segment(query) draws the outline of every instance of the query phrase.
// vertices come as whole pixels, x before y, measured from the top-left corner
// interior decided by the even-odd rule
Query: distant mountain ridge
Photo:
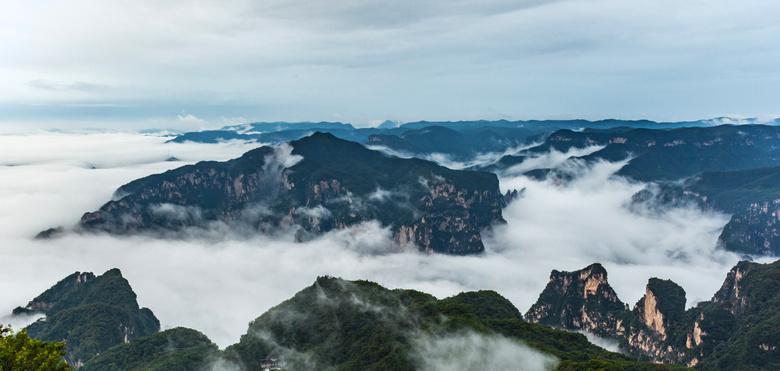
[[[617,174],[641,181],[681,180],[703,172],[740,170],[780,165],[780,126],[752,125],[744,126],[723,125],[714,127],[689,127],[664,130],[622,127],[603,130],[591,129],[576,131],[565,129],[559,130],[547,136],[543,143],[514,155],[505,156],[497,164],[489,166],[485,170],[500,171],[522,163],[526,160],[553,150],[564,153],[573,149],[596,148],[594,152],[580,158],[589,162],[602,160],[613,162],[631,159]]]
[[[220,141],[239,140],[252,141],[260,143],[279,143],[299,139],[309,135],[316,131],[329,133],[343,139],[371,145],[387,146],[393,150],[406,150],[413,155],[440,153],[452,156],[456,159],[479,152],[502,151],[547,135],[558,130],[604,129],[609,129],[618,127],[660,129],[664,130],[685,127],[708,127],[726,124],[760,124],[779,125],[780,121],[764,121],[756,119],[737,119],[723,117],[712,119],[677,122],[658,122],[647,120],[623,120],[611,119],[592,121],[578,119],[570,120],[528,120],[510,121],[506,120],[446,121],[422,121],[399,124],[391,123],[369,128],[356,128],[352,125],[338,122],[262,122],[239,125],[226,126],[222,129],[184,133],[168,141],[174,143],[192,142],[207,143],[216,143]],[[450,150],[422,145],[409,145],[403,137],[411,132],[433,127],[441,127],[460,133],[461,138],[455,140],[469,142],[467,147],[455,147]]]

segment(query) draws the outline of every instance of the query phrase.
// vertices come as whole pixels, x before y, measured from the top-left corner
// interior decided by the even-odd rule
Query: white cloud
[[[524,344],[498,335],[491,336],[479,334],[472,332],[464,332],[441,337],[423,336],[419,339],[416,345],[417,354],[421,361],[421,369],[427,370],[438,371],[461,369],[470,370],[515,370],[519,369],[533,371],[552,370],[558,363],[557,359],[533,349]]]
[[[184,123],[191,124],[206,124],[206,121],[198,118],[193,115],[189,114],[185,115],[186,116],[178,115],[177,118],[178,120]]]
[[[8,162],[0,167],[0,255],[4,264],[0,274],[0,314],[8,313],[75,271],[91,271],[98,274],[117,266],[137,292],[139,303],[152,309],[166,328],[184,326],[201,330],[222,347],[235,343],[246,330],[248,322],[309,285],[320,275],[372,280],[390,288],[409,288],[424,291],[441,298],[469,290],[491,289],[503,294],[523,312],[531,306],[547,283],[551,269],[576,270],[598,261],[608,269],[612,284],[622,300],[632,305],[642,296],[648,277],[671,278],[687,290],[689,303],[711,297],[739,257],[714,250],[715,239],[728,217],[684,208],[648,215],[631,213],[625,206],[632,194],[642,186],[611,177],[618,166],[605,163],[580,169],[580,178],[562,186],[515,177],[501,178],[502,189],[526,188],[525,194],[503,211],[508,225],[496,227],[485,239],[486,254],[479,256],[424,255],[414,251],[397,251],[388,229],[373,221],[302,243],[295,242],[291,231],[272,236],[232,237],[220,229],[206,239],[157,239],[141,236],[118,238],[102,235],[70,235],[54,240],[32,240],[37,232],[57,225],[73,226],[84,212],[99,209],[117,187],[133,179],[206,158],[222,160],[237,157],[252,146],[233,143],[210,145],[188,144],[163,144],[164,138],[123,134],[43,134],[26,136],[0,136],[0,157]],[[182,162],[164,162],[166,156],[177,156]],[[96,165],[94,170],[83,164]]]
[[[66,4],[47,0],[36,2],[5,1],[0,17],[0,105],[39,126],[56,108],[32,110],[27,104],[113,103],[138,109],[111,111],[124,118],[174,117],[185,106],[192,115],[210,122],[226,114],[266,120],[319,120],[337,118],[362,124],[386,117],[403,121],[424,119],[545,118],[569,117],[597,119],[611,117],[675,120],[715,117],[733,113],[752,116],[776,113],[772,97],[777,95],[780,75],[775,62],[780,54],[776,15],[780,5],[768,0],[690,2],[683,5],[670,0],[649,3],[614,0],[505,1],[460,1],[444,4],[428,1],[373,2],[335,1],[316,3],[297,1],[252,2],[247,0],[174,2],[77,0]],[[106,119],[105,110],[79,110],[71,113],[96,123]]]

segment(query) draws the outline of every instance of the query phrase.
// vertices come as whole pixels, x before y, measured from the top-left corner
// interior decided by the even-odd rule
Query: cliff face
[[[623,335],[626,331],[625,322],[628,312],[627,306],[619,300],[615,292],[608,283],[606,270],[599,264],[594,264],[579,271],[567,272],[553,271],[548,284],[536,303],[531,307],[525,315],[526,321],[574,330],[583,330],[604,337],[611,337]]]
[[[280,228],[298,228],[298,239],[306,239],[334,229],[347,228],[366,221],[377,220],[384,226],[390,226],[399,247],[416,245],[421,251],[457,254],[470,254],[484,251],[480,230],[503,221],[501,210],[505,204],[494,173],[454,171],[423,160],[391,158],[365,148],[359,144],[338,139],[329,134],[316,133],[309,137],[272,148],[264,147],[253,150],[236,159],[225,162],[203,162],[136,180],[118,189],[113,200],[102,206],[98,211],[84,214],[79,227],[85,230],[122,234],[143,231],[156,231],[164,234],[185,232],[192,227],[208,229],[215,224],[225,224],[249,233],[264,232]]]
[[[672,281],[652,278],[648,282],[645,294],[636,304],[632,313],[632,325],[627,337],[628,346],[636,353],[655,362],[678,363],[683,355],[667,344],[673,342],[674,332],[679,327],[685,312],[685,293],[683,289]]]
[[[731,219],[724,229],[719,237],[718,242],[728,250],[760,255],[777,255],[780,251],[780,198],[769,201],[753,202],[740,208],[733,214]]]
[[[572,330],[582,330],[617,340],[630,354],[655,362],[684,364],[702,370],[741,369],[776,369],[780,366],[778,309],[780,305],[780,261],[770,264],[741,262],[729,272],[721,288],[710,301],[700,303],[695,307],[685,310],[685,291],[671,280],[649,279],[644,296],[637,302],[632,311],[611,308],[600,300],[588,310],[584,288],[592,274],[593,266],[574,272],[561,272],[553,271],[550,282],[538,301],[526,314],[526,320]],[[614,318],[618,319],[622,329],[616,330]],[[619,303],[616,297],[611,302]],[[583,321],[585,317],[592,320]]]

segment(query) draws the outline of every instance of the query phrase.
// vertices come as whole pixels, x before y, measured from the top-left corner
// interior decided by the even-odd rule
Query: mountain
[[[653,129],[616,128],[608,129],[586,129],[581,131],[559,130],[549,135],[542,144],[514,155],[506,156],[488,170],[502,169],[521,163],[527,159],[553,150],[564,152],[574,149],[594,148],[594,152],[581,158],[587,161],[619,161],[631,159],[617,174],[637,180],[646,181],[679,180],[704,172],[741,170],[754,168],[780,165],[780,127],[775,126],[755,125],[741,126],[723,125],[714,127],[690,127],[665,130]]]
[[[571,272],[563,272],[555,270],[551,273],[549,282],[537,301],[528,311],[525,316],[528,321],[545,325],[570,329],[582,330],[603,337],[612,337],[625,332],[627,306],[619,300],[615,292],[608,283],[607,272],[601,265],[596,263],[579,271]]]
[[[84,371],[118,371],[122,370],[171,371],[185,371],[202,369],[216,361],[219,353],[217,345],[210,341],[204,334],[192,329],[178,327],[175,328],[145,336],[128,343],[119,344],[107,350],[84,364],[79,370]]]
[[[669,129],[683,127],[704,127],[735,123],[759,124],[759,120],[753,119],[739,120],[728,118],[713,119],[681,122],[657,122],[646,120],[620,120],[612,119],[595,121],[581,120],[530,120],[510,121],[504,120],[490,121],[486,120],[468,121],[424,121],[401,123],[387,121],[375,128],[356,128],[350,124],[335,122],[263,122],[226,126],[219,129],[184,133],[169,141],[175,143],[190,142],[213,143],[223,140],[237,139],[267,143],[277,143],[273,138],[287,138],[281,141],[297,140],[316,131],[327,132],[341,138],[365,143],[370,134],[394,135],[399,136],[409,131],[415,131],[431,127],[444,127],[461,132],[466,132],[484,129],[496,131],[519,129],[526,131],[531,135],[548,134],[561,129],[578,130],[584,128],[607,129],[617,127],[661,129]]]
[[[13,311],[13,315],[28,314],[42,314],[46,317],[25,328],[31,338],[47,341],[66,341],[69,363],[78,366],[111,347],[159,331],[160,323],[148,308],[139,308],[135,294],[127,281],[118,269],[112,269],[99,276],[89,273],[77,272],[65,278],[32,300],[24,307],[18,307]]]
[[[684,290],[672,281],[652,278],[648,282],[645,294],[631,310],[622,306],[606,280],[606,271],[595,265],[576,272],[553,272],[549,283],[537,302],[526,314],[526,321],[542,323],[571,330],[583,330],[620,341],[621,346],[633,355],[656,362],[687,364],[701,370],[723,370],[728,369],[761,370],[779,369],[780,365],[780,350],[776,349],[780,341],[780,290],[780,260],[770,264],[761,264],[742,261],[730,271],[720,290],[711,299],[687,310]]]
[[[433,154],[440,154],[449,155],[453,160],[466,161],[481,153],[500,152],[524,144],[529,137],[539,133],[523,128],[485,127],[471,128],[459,131],[443,126],[430,126],[420,129],[409,130],[400,135],[384,134],[371,134],[365,143],[368,146],[386,147],[393,150],[418,156]]]
[[[329,277],[320,277],[314,284],[252,321],[246,335],[241,336],[241,341],[225,350],[225,359],[243,369],[259,369],[264,359],[284,359],[286,369],[399,370],[430,369],[432,356],[440,351],[449,364],[463,368],[507,369],[521,367],[533,367],[533,359],[520,360],[525,346],[547,355],[546,370],[556,365],[559,370],[597,368],[647,370],[664,369],[665,366],[637,362],[626,356],[606,351],[589,343],[584,336],[522,321],[521,313],[504,298],[492,291],[470,292],[439,300],[427,294],[411,290],[389,290],[369,281],[350,281]],[[507,356],[503,351],[513,354],[517,363],[502,363]]]
[[[326,122],[315,123],[307,122],[288,123],[284,122],[256,123],[228,126],[220,129],[183,133],[168,141],[170,143],[182,143],[187,142],[208,143],[235,140],[274,144],[301,139],[317,131],[329,133],[339,138],[419,157],[438,155],[449,156],[450,160],[465,162],[480,154],[510,151],[519,146],[541,141],[556,130],[568,130],[630,128],[641,128],[666,130],[683,127],[706,127],[731,123],[759,123],[756,119],[740,120],[725,118],[682,122],[657,122],[646,120],[602,120],[598,121],[576,120],[542,120],[512,121],[502,120],[494,121],[480,120],[476,121],[436,122],[423,121],[402,123],[387,121],[375,128],[356,128],[349,124]]]
[[[203,334],[195,330],[179,327],[159,332],[159,325],[153,317],[154,326],[144,329],[131,326],[132,318],[105,315],[97,310],[80,310],[99,302],[122,310],[151,311],[136,308],[134,295],[116,268],[100,276],[77,272],[61,281],[32,301],[24,311],[37,310],[48,314],[47,319],[27,327],[31,336],[42,338],[41,326],[54,325],[60,333],[49,337],[66,338],[71,363],[84,370],[206,370],[219,369],[252,370],[282,367],[287,370],[335,369],[340,370],[410,370],[458,367],[462,368],[587,370],[592,369],[628,370],[674,370],[682,367],[641,362],[626,355],[610,352],[592,344],[582,335],[524,321],[521,312],[497,292],[487,290],[463,293],[440,300],[428,294],[412,290],[388,289],[370,281],[349,281],[332,277],[318,277],[314,283],[252,321],[240,341],[222,351]],[[724,300],[729,300],[735,292],[722,289]],[[124,334],[124,338],[99,338],[114,333]],[[57,318],[61,313],[69,312],[67,321]]]
[[[262,147],[249,151],[239,158],[223,162],[201,162],[139,179],[122,186],[115,193],[115,197],[97,211],[84,214],[78,227],[82,230],[123,234],[150,231],[166,234],[183,235],[195,228],[208,229],[216,225],[225,225],[249,233],[272,232],[281,228],[298,228],[297,237],[302,240],[336,229],[343,229],[374,220],[390,228],[399,246],[415,245],[422,251],[463,255],[484,252],[480,231],[502,221],[501,209],[505,204],[499,189],[496,175],[484,172],[451,170],[428,161],[390,157],[326,133],[316,133],[308,137],[275,147]]]
[[[695,205],[705,210],[714,210],[730,214],[731,218],[720,234],[718,243],[727,250],[746,254],[775,256],[780,255],[780,176],[780,166],[745,170],[702,173],[683,182],[664,182],[651,185],[634,195],[632,204],[650,207],[678,206],[688,204]]]

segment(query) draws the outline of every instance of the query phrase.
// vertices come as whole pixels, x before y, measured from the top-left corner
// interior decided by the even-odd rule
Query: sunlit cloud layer
[[[98,209],[119,186],[135,178],[205,159],[222,160],[238,156],[253,146],[236,142],[212,145],[194,144],[164,144],[164,137],[121,134],[43,134],[23,136],[0,136],[0,206],[0,254],[4,266],[0,273],[0,317],[28,301],[74,271],[90,271],[100,275],[110,268],[119,267],[138,295],[139,304],[151,308],[165,327],[186,326],[202,331],[222,347],[237,342],[251,320],[314,282],[317,276],[326,275],[375,281],[387,287],[419,289],[441,298],[470,290],[493,289],[510,299],[523,313],[533,304],[548,281],[550,270],[575,270],[600,261],[609,272],[609,280],[622,300],[632,305],[642,296],[649,277],[671,278],[687,290],[688,306],[711,297],[739,257],[714,249],[716,238],[729,216],[679,208],[661,212],[628,211],[631,195],[643,187],[612,176],[621,164],[600,163],[592,166],[560,161],[561,154],[553,153],[539,164],[555,164],[578,176],[569,184],[535,181],[519,176],[501,177],[501,190],[526,188],[522,196],[503,210],[507,225],[497,226],[485,236],[486,254],[478,256],[425,255],[414,251],[394,252],[390,230],[372,222],[333,232],[306,243],[295,242],[292,233],[247,238],[220,231],[203,240],[198,233],[184,240],[69,234],[56,240],[33,240],[38,231],[60,225],[73,226],[84,212]],[[175,156],[179,161],[164,161]]]
[[[750,116],[778,115],[774,98],[780,91],[780,19],[780,3],[769,0],[726,1],[523,0],[457,1],[288,1],[208,0],[163,2],[149,1],[9,1],[0,3],[0,122],[5,128],[82,126],[99,127],[178,127],[190,130],[244,120],[341,120],[363,125],[384,120],[422,120],[568,118],[647,118],[659,120],[701,119],[725,115]]]

